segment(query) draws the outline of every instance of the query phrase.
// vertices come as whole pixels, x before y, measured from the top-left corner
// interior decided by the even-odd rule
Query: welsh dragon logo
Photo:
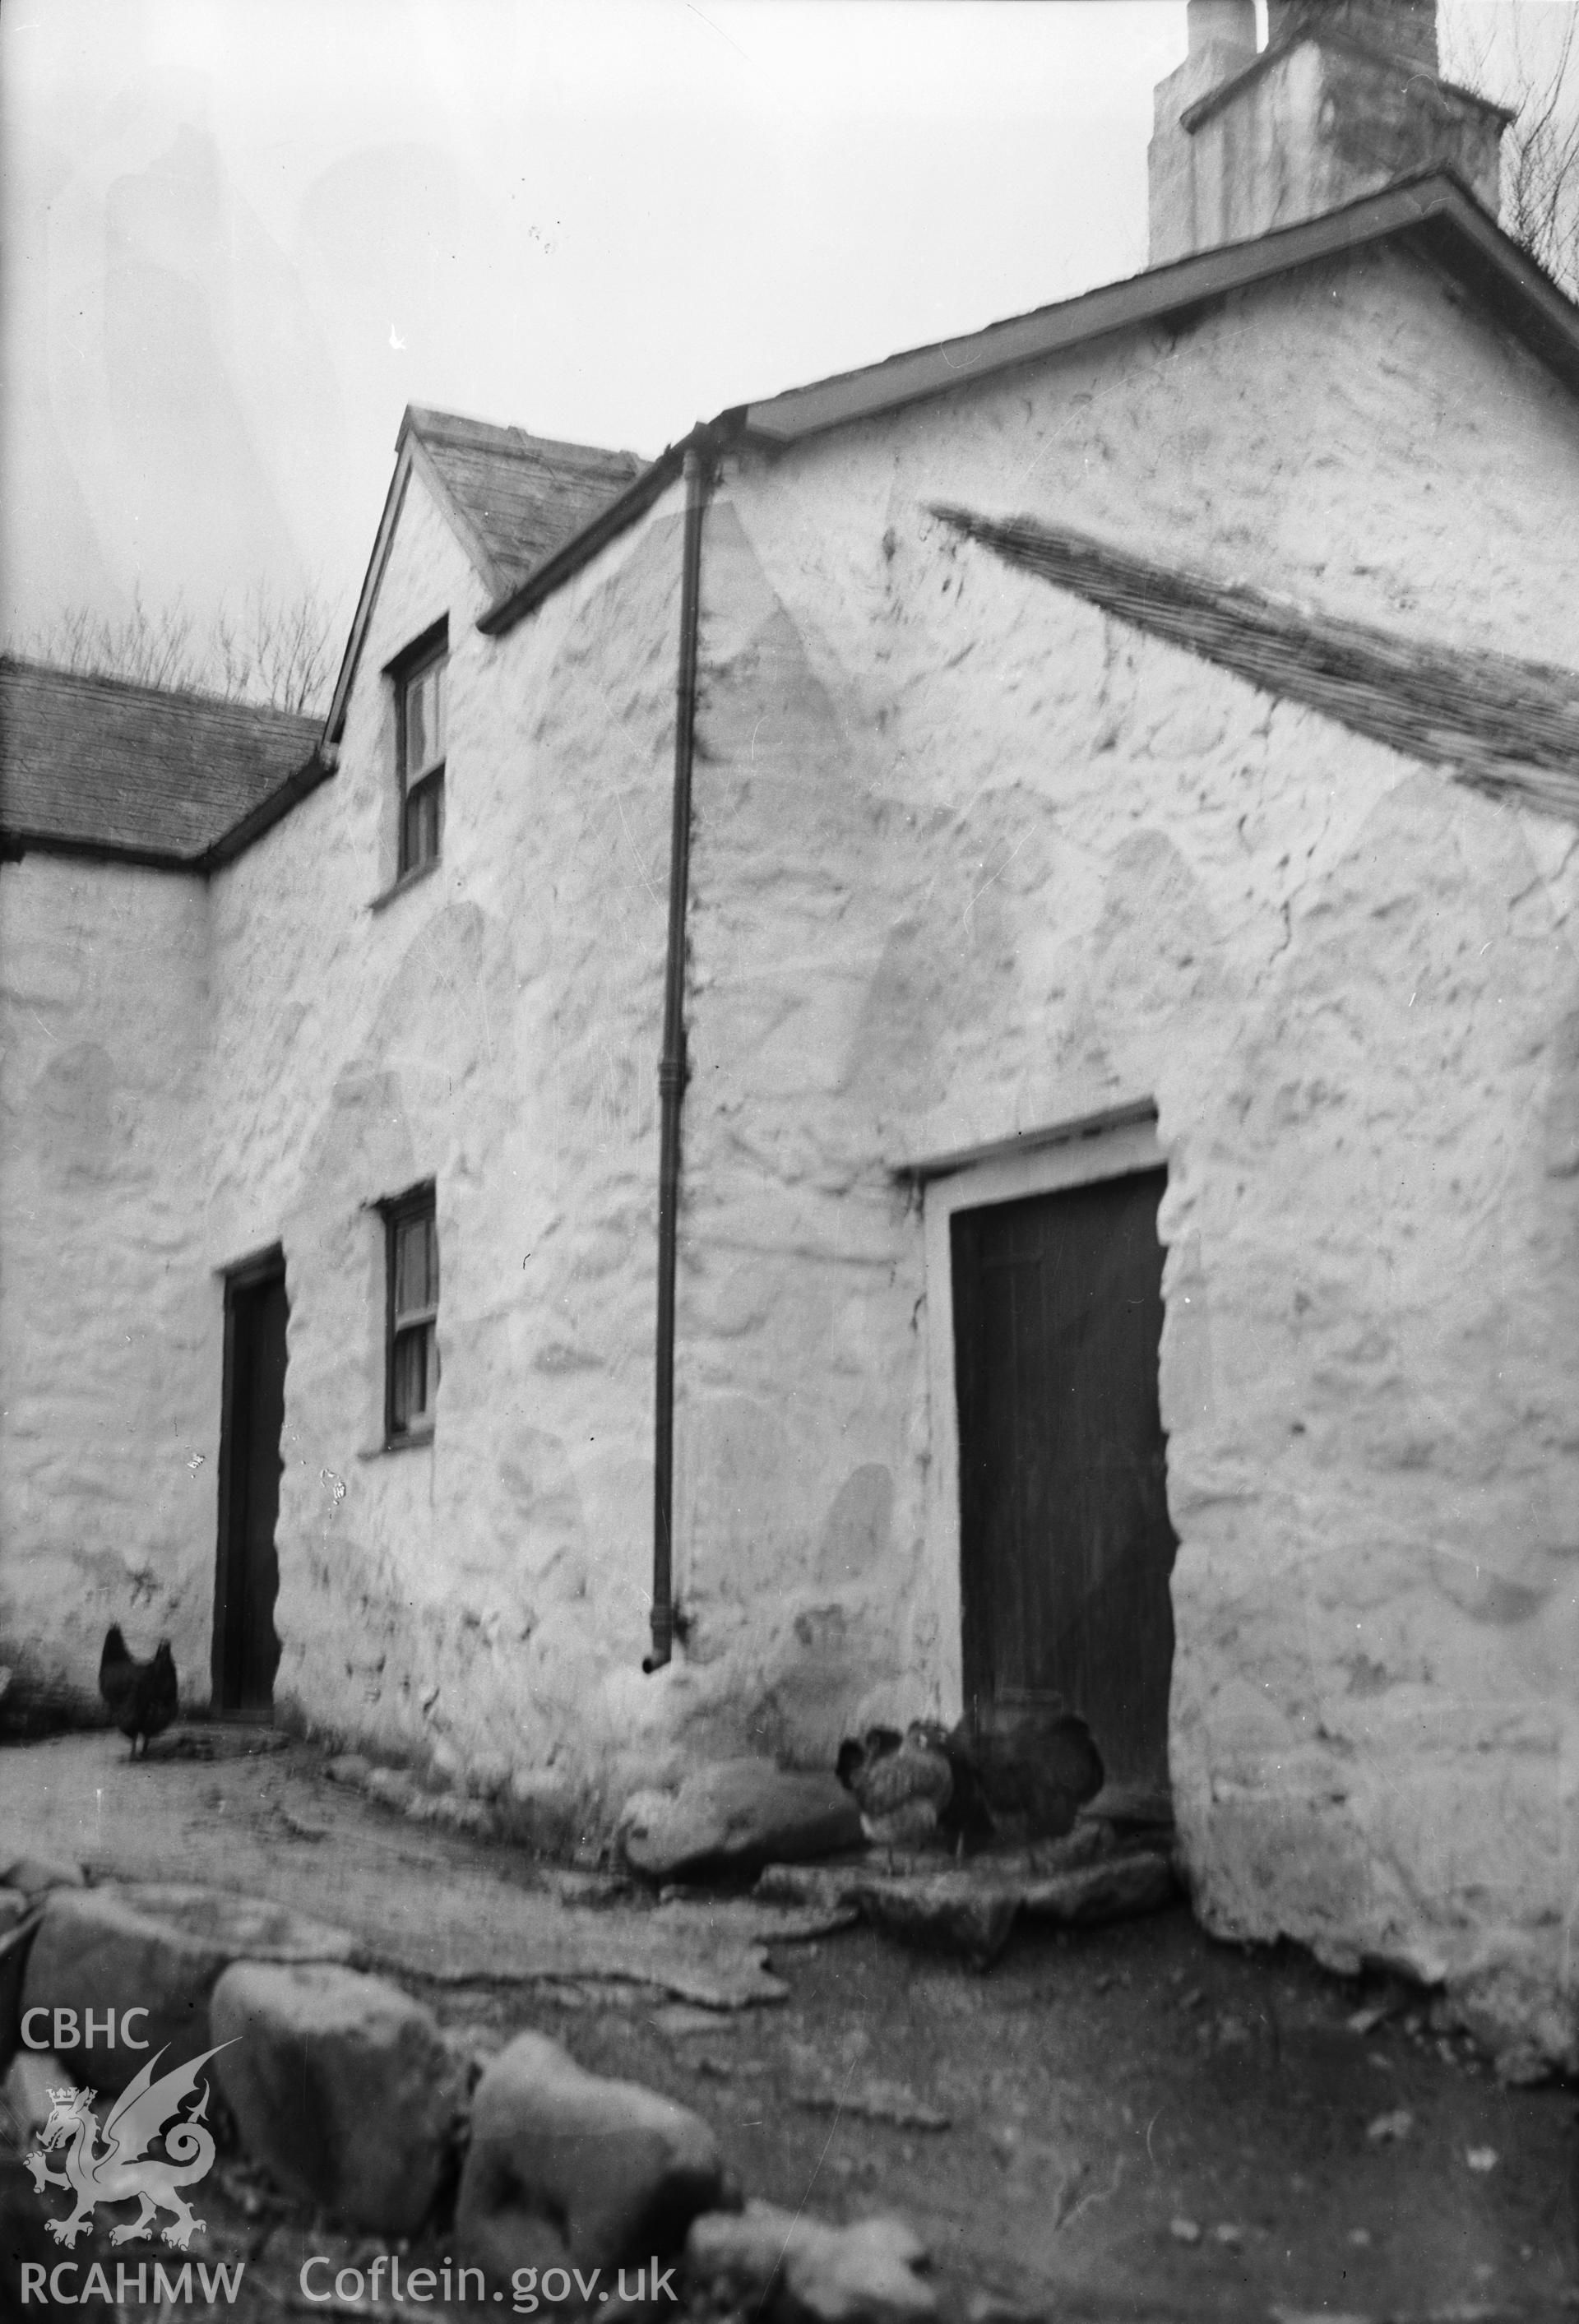
[[[69,2217],[45,2220],[46,2231],[69,2249],[91,2225],[96,2206],[137,2200],[141,2207],[136,2219],[111,2230],[111,2245],[151,2239],[158,2212],[171,2212],[173,2223],[162,2231],[164,2244],[185,2250],[193,2233],[206,2228],[178,2190],[205,2176],[215,2160],[215,2139],[203,2119],[208,2095],[207,2083],[189,2116],[179,2117],[179,2109],[198,2086],[200,2069],[226,2044],[220,2044],[152,2080],[162,2050],[145,2064],[108,2111],[101,2131],[91,2103],[97,2094],[93,2089],[50,2089],[51,2109],[42,2135],[41,2150],[24,2158],[40,2196],[51,2185],[73,2190],[77,2206]],[[51,2171],[46,2156],[64,2144],[64,2171]],[[163,2158],[147,2153],[162,2131]]]

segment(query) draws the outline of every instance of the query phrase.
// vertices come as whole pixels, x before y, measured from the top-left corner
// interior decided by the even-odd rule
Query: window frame
[[[437,1326],[441,1285],[436,1206],[436,1180],[426,1180],[378,1204],[385,1229],[384,1442],[386,1450],[432,1441],[436,1428],[436,1401],[440,1375]],[[397,1305],[401,1232],[420,1220],[431,1228],[432,1298],[423,1307],[402,1310]],[[397,1354],[401,1342],[420,1331],[428,1333],[428,1359],[431,1366],[431,1383],[424,1415],[414,1425],[397,1417]]]
[[[398,807],[396,857],[396,883],[432,868],[442,860],[446,796],[448,642],[447,616],[414,641],[387,667],[395,692],[395,747]],[[435,670],[439,670],[439,752],[414,771],[409,764],[409,699],[412,689]],[[432,852],[415,853],[407,847],[410,805],[427,791],[434,798]]]

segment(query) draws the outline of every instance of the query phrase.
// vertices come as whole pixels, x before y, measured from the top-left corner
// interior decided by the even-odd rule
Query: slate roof
[[[1447,647],[1297,605],[1253,587],[1158,565],[1076,532],[1024,518],[1000,522],[957,506],[936,505],[933,513],[998,555],[1147,632],[1228,669],[1270,694],[1300,702],[1395,750],[1445,768],[1453,777],[1487,794],[1579,822],[1579,671],[1485,650]]]
[[[415,406],[407,408],[396,450],[411,436],[420,444],[490,568],[485,576],[496,594],[513,587],[594,519],[641,471],[644,464],[634,453],[538,438],[514,427],[498,426]]]
[[[550,567],[567,543],[593,540],[600,516],[628,494],[647,466],[637,454],[535,437],[518,428],[487,423],[418,406],[407,406],[397,435],[395,468],[346,646],[325,730],[331,745],[341,739],[350,695],[411,470],[415,467],[433,490],[494,600],[509,603],[531,575]]]
[[[320,719],[75,673],[8,657],[0,659],[0,854],[15,855],[30,845],[198,872],[228,859],[330,771],[316,752]]]

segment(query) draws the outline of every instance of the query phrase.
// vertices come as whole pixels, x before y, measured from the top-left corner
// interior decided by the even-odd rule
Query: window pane
[[[433,1221],[426,1216],[402,1222],[396,1228],[396,1268],[395,1305],[397,1317],[437,1305],[437,1241]]]
[[[404,772],[409,781],[420,777],[426,769],[442,761],[444,750],[445,666],[441,661],[408,681],[404,692]]]
[[[402,825],[402,871],[409,871],[438,859],[441,851],[443,818],[443,780],[440,775],[432,777],[407,795]]]
[[[416,1199],[422,1207],[396,1213],[390,1221],[388,1248],[391,1315],[388,1364],[389,1425],[392,1435],[432,1426],[439,1376],[439,1356],[435,1317],[439,1290],[439,1240],[430,1189]]]
[[[409,1428],[425,1418],[428,1412],[428,1349],[431,1326],[423,1326],[398,1335],[394,1346],[393,1416],[396,1428]]]

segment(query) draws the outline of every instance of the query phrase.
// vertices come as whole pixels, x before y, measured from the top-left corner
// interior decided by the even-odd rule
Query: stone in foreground
[[[1179,1887],[1170,1852],[1156,1847],[1122,1847],[1094,1854],[1087,1843],[1076,1848],[1068,1842],[1017,1853],[1011,1859],[979,1858],[969,1868],[882,1874],[865,1867],[770,1867],[754,1891],[763,1901],[827,1908],[854,1907],[873,1925],[902,1942],[960,1953],[979,1966],[987,1967],[1002,1949],[1018,1914],[1058,1924],[1081,1925],[1141,1914],[1162,1908],[1175,1898]]]
[[[415,2234],[430,2210],[448,2160],[464,2091],[464,2077],[431,2013],[385,1980],[328,1964],[270,1965],[249,1961],[235,1964],[220,1976],[210,2003],[211,2040],[225,2044],[215,2064],[247,2151],[282,2186],[354,2226],[404,2237]]]
[[[685,2271],[688,2293],[696,2310],[707,2313],[743,2312],[764,2324],[915,2324],[936,2314],[936,2296],[918,2272],[926,2264],[926,2250],[909,2225],[893,2218],[876,2218],[840,2228],[753,2200],[740,2214],[708,2213],[696,2220],[686,2243]]]
[[[455,2230],[467,2259],[501,2282],[520,2266],[612,2269],[678,2249],[692,2218],[721,2201],[723,2173],[714,2133],[697,2116],[642,2086],[598,2078],[583,2070],[559,2044],[537,2034],[519,2034],[485,2071],[473,2099],[470,2144],[460,2187]]]
[[[20,2020],[23,1989],[28,1956],[36,1925],[36,1916],[21,1895],[14,1896],[14,1903],[21,1908],[14,1916],[4,1910],[10,1893],[0,1891],[0,2070],[4,2069],[21,2046]]]
[[[860,1811],[852,1794],[830,1775],[786,1772],[769,1760],[749,1757],[704,1766],[687,1777],[677,1793],[640,1791],[628,1801],[620,1820],[619,1840],[625,1860],[633,1869],[655,1880],[686,1877],[705,1871],[756,1869],[770,1861],[800,1861],[863,1845]]]
[[[1027,1916],[1074,1926],[1139,1915],[1166,1907],[1178,1893],[1171,1856],[1165,1850],[1142,1849],[1114,1856],[1048,1878],[1032,1881],[1024,1891],[1021,1908]]]
[[[23,2050],[12,2060],[0,2089],[0,2106],[4,2110],[13,2143],[20,2152],[34,2142],[46,2124],[53,2105],[50,2091],[70,2080],[60,2060],[51,2053]]]
[[[961,1954],[976,1967],[987,1968],[1005,1946],[1020,1906],[1020,1890],[974,1883],[969,1875],[942,1873],[930,1878],[868,1880],[858,1893],[860,1909],[870,1923],[903,1943]]]
[[[74,2076],[102,2091],[119,2091],[162,2046],[173,2046],[167,2068],[212,2045],[208,1999],[222,1971],[235,1960],[351,1962],[360,1952],[351,1935],[260,1899],[200,1886],[137,1886],[51,1890],[29,1955],[22,2006],[49,2008],[57,2046]],[[148,2047],[106,2046],[102,2034],[104,2015],[113,2010],[119,2034],[125,2011],[145,2011],[134,2036]],[[60,2040],[53,2012],[74,2012],[79,2046]],[[101,2035],[89,2048],[79,2045],[90,2009]]]
[[[57,1887],[82,1888],[87,1883],[80,1865],[68,1860],[24,1855],[12,1858],[0,1874],[0,1886],[18,1892],[30,1901]]]

